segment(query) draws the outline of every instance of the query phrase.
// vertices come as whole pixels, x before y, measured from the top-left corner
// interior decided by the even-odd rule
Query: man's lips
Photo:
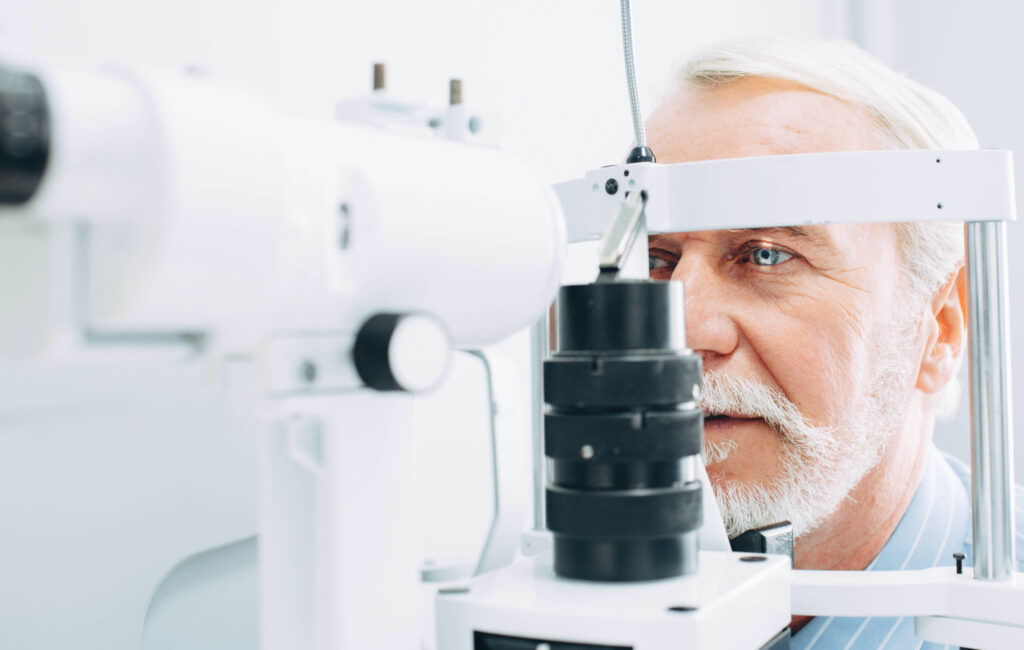
[[[752,424],[767,424],[764,419],[754,416],[736,413],[705,413],[704,418],[704,427],[706,432],[711,433],[725,433],[729,431],[745,429]]]
[[[762,419],[757,416],[726,412],[724,413],[712,413],[705,411],[704,414],[704,418],[705,422],[725,419],[740,420],[753,420]]]

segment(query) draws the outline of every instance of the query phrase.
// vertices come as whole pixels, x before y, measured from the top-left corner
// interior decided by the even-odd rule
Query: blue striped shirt
[[[920,485],[893,534],[866,570],[884,570],[921,569],[954,564],[953,553],[962,552],[966,555],[965,565],[972,564],[972,536],[969,468],[959,460],[941,453],[933,447],[930,451]],[[935,649],[945,647],[934,643],[925,643],[914,635],[914,617],[816,617],[792,637],[791,646],[794,650],[896,649],[915,648]],[[1020,571],[1024,570],[1024,489],[1018,484],[1016,492],[1016,553]]]

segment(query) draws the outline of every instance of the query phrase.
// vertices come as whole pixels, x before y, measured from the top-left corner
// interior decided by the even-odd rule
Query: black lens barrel
[[[682,474],[682,459],[701,453],[703,418],[697,403],[701,372],[700,358],[683,348],[683,302],[680,282],[623,281],[562,287],[558,305],[558,350],[545,364],[545,451],[551,470],[546,499],[548,527],[554,535],[554,569],[560,576],[595,581],[635,581],[676,577],[695,565],[683,537],[697,530],[702,522],[700,485]]]
[[[32,75],[15,72],[0,66],[0,205],[17,205],[25,203],[34,195],[42,180],[50,155],[50,114],[45,91],[39,79]]]

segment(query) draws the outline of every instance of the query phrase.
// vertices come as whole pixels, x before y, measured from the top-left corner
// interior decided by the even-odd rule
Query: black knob
[[[451,343],[447,330],[441,322],[425,314],[379,313],[366,320],[357,333],[352,352],[353,361],[358,374],[367,387],[380,391],[402,391],[415,392],[427,390],[438,385],[445,376],[450,365]]]

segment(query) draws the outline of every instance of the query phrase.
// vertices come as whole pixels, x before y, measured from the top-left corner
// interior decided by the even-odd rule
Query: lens
[[[546,493],[547,524],[554,537],[554,569],[559,576],[596,581],[635,581],[669,578],[696,571],[696,533],[702,521],[700,484],[684,473],[682,460],[699,455],[702,442],[702,414],[696,402],[701,374],[700,359],[683,347],[683,299],[681,282],[622,281],[562,287],[558,303],[558,350],[545,364],[545,451],[551,471]]]
[[[0,67],[0,205],[17,205],[27,202],[33,195],[41,182],[49,158],[50,138],[50,121],[45,92],[40,81],[35,76],[19,73]]]

